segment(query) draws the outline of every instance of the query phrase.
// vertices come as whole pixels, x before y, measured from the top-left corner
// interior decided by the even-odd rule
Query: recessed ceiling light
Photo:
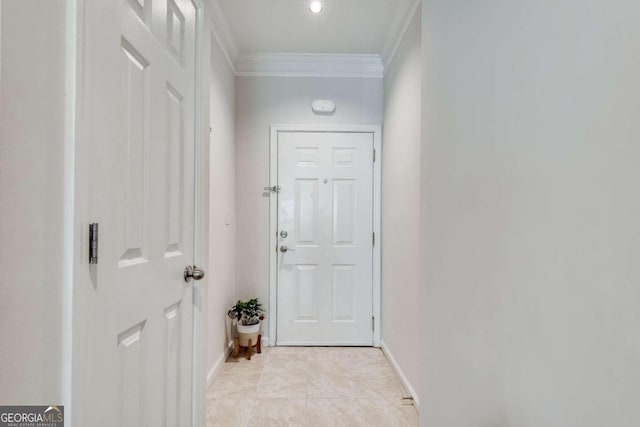
[[[321,13],[323,9],[323,7],[322,2],[318,0],[313,0],[309,5],[309,11],[315,14]]]

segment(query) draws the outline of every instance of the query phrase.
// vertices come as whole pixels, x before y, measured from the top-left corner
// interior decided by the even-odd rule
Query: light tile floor
[[[207,393],[208,427],[283,426],[302,426],[306,427],[327,426],[360,426],[401,427],[418,425],[418,416],[410,400],[402,400],[408,395],[381,350],[373,348],[278,347],[263,348],[263,353],[254,355],[249,362],[243,356],[229,359],[223,366]]]

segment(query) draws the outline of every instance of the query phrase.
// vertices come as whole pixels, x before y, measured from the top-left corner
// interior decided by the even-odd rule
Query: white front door
[[[185,267],[193,263],[194,245],[194,150],[195,6],[188,0],[110,0],[84,2],[85,12],[84,32],[83,97],[80,102],[86,122],[78,140],[87,146],[88,172],[88,219],[99,224],[98,264],[90,266],[91,283],[79,291],[83,296],[73,326],[83,330],[75,344],[81,347],[82,361],[74,361],[74,377],[81,385],[74,397],[74,425],[95,427],[190,426],[192,397],[192,287],[182,278]]]
[[[374,135],[370,133],[324,132],[278,132],[278,226],[277,345],[372,345],[373,263],[373,155]]]

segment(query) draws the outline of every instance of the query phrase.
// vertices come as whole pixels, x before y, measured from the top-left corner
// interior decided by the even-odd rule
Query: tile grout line
[[[363,404],[367,407],[372,405],[380,409],[382,418],[388,421],[395,419],[404,419],[408,422],[409,418],[405,418],[401,413],[409,413],[402,408],[411,407],[415,413],[414,405],[397,405],[396,398],[402,399],[402,396],[396,396],[396,392],[393,390],[393,397],[380,394],[375,390],[373,395],[364,396],[358,393],[358,387],[355,380],[360,374],[353,370],[349,369],[343,373],[343,378],[349,381],[352,392],[347,399],[351,401],[354,406],[359,408]],[[263,412],[256,412],[258,404],[262,405],[260,411],[264,410],[260,397],[260,390],[267,379],[265,377],[267,372],[271,372],[270,368],[273,357],[276,357],[275,361],[282,362],[277,353],[273,354],[268,351],[263,352],[264,362],[260,361],[258,369],[255,373],[256,382],[253,396],[248,401],[247,409],[242,416],[242,422],[235,424],[241,427],[247,427],[252,425],[253,414],[257,415]],[[316,366],[311,361],[316,361],[319,354],[309,352],[305,352],[303,357],[305,396],[301,414],[302,418],[299,425],[307,427],[314,425],[314,419],[310,418],[309,415],[312,408],[310,402],[314,400],[311,394],[311,385],[310,380],[312,376],[312,366]],[[356,355],[355,359],[353,353],[346,352],[337,354],[338,357],[328,359],[329,365],[334,364],[342,366],[346,364],[363,362],[363,366],[368,372],[369,358]],[[329,396],[324,397],[317,396],[320,406],[316,409],[321,411],[320,415],[327,417],[329,421],[340,414],[332,410],[325,414],[327,409],[333,408],[335,404],[330,402],[346,400],[343,398]],[[282,399],[292,401],[300,398],[301,396],[292,394],[293,389],[289,389],[285,397],[283,394]],[[418,418],[413,417],[413,421],[405,425],[417,426]],[[281,363],[277,363],[278,369],[273,372],[280,373]],[[284,361],[285,369],[287,365],[287,358],[285,353]],[[299,360],[299,357],[293,357],[292,361]],[[390,366],[381,367],[386,371]],[[295,378],[295,370],[291,372]],[[287,410],[282,415],[286,417]],[[396,380],[398,376],[392,375]],[[338,383],[333,386],[339,386]],[[358,413],[359,409],[354,412]],[[411,417],[411,413],[407,416]],[[323,384],[323,389],[326,388]]]
[[[250,421],[253,410],[257,400],[258,390],[262,382],[263,377],[265,368],[268,361],[269,356],[265,350],[266,359],[264,363],[260,369],[260,377],[257,382],[255,392],[253,397],[250,403],[248,413],[242,427],[247,427]]]
[[[307,418],[309,397],[309,358],[308,353],[305,358],[305,404],[304,419],[304,423],[305,427],[308,427],[308,422]]]
[[[264,374],[271,355],[271,351],[267,353],[265,350],[266,357],[264,363],[261,368],[260,373],[260,377],[257,384],[256,391],[252,404],[252,411],[250,412],[250,416],[253,411],[253,406],[255,405],[258,398],[258,392],[263,380]],[[245,427],[247,427],[251,417],[248,418]]]

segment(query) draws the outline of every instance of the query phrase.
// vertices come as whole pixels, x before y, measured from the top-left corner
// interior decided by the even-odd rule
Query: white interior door
[[[340,132],[278,132],[278,183],[281,189],[278,198],[277,345],[372,345],[373,257],[373,134]]]
[[[84,98],[87,156],[90,162],[88,188],[88,219],[99,224],[99,262],[91,270],[92,288],[81,303],[87,307],[74,322],[87,330],[79,345],[84,346],[86,366],[73,368],[81,383],[82,395],[74,397],[74,426],[191,426],[192,382],[192,289],[183,279],[184,267],[193,263],[194,243],[194,142],[195,6],[188,0],[110,0],[85,2]]]

